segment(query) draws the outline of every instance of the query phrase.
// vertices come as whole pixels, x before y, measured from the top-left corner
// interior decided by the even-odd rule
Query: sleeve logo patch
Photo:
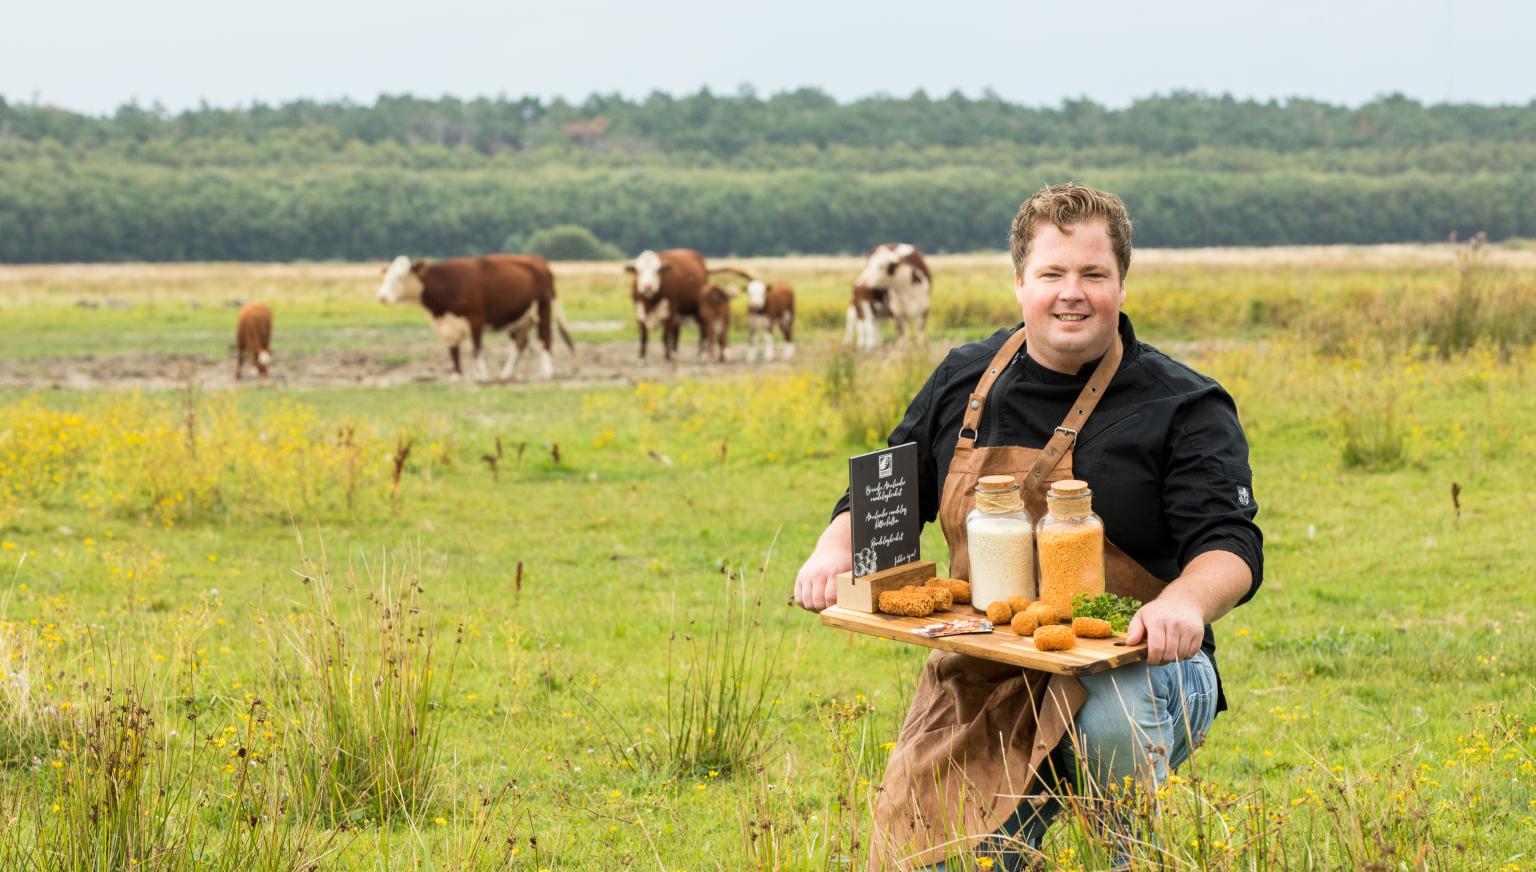
[[[1250,504],[1251,500],[1249,489],[1244,486],[1239,486],[1237,489],[1237,498],[1239,505],[1246,506]]]

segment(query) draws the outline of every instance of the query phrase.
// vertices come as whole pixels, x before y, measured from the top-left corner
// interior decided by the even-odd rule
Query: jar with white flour
[[[1009,475],[988,475],[980,478],[975,489],[976,505],[966,518],[967,549],[969,556],[973,607],[984,610],[991,602],[1021,595],[1032,600],[1039,598],[1034,565],[1034,525],[1023,503],[1019,484]]]

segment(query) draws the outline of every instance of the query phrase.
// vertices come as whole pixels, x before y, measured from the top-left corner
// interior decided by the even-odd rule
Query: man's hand
[[[1128,644],[1139,644],[1145,641],[1148,649],[1148,663],[1156,665],[1192,657],[1200,649],[1204,633],[1204,622],[1202,610],[1197,604],[1165,593],[1139,609],[1130,623],[1126,640]]]
[[[1128,629],[1126,644],[1148,644],[1148,663],[1156,665],[1191,657],[1201,648],[1205,625],[1214,622],[1233,608],[1250,587],[1252,575],[1247,563],[1235,554],[1218,550],[1201,553],[1187,565],[1180,577],[1171,582],[1156,599],[1143,605],[1133,618]]]
[[[836,574],[852,569],[851,528],[851,517],[847,512],[837,516],[822,533],[813,552],[801,568],[796,578],[794,596],[797,603],[803,608],[817,612],[836,602]]]

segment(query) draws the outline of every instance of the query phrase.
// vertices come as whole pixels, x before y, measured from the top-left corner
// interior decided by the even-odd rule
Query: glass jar
[[[1105,593],[1104,523],[1092,510],[1091,493],[1085,481],[1063,480],[1053,484],[1047,494],[1047,513],[1037,524],[1036,537],[1040,567],[1040,598],[1070,614],[1073,598],[1077,593],[1092,597]]]
[[[966,545],[969,558],[972,606],[983,611],[992,602],[1014,596],[1025,596],[1032,600],[1038,596],[1034,568],[1034,525],[1022,501],[1019,484],[1010,475],[989,475],[980,478],[975,489],[976,505],[966,518]]]

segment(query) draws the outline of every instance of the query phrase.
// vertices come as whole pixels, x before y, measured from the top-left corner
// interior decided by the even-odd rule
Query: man
[[[1094,509],[1105,521],[1108,589],[1144,600],[1129,628],[1128,642],[1148,645],[1148,661],[1073,681],[940,652],[931,657],[889,765],[876,811],[876,844],[894,856],[935,863],[948,852],[935,818],[956,810],[935,793],[971,791],[963,812],[968,837],[996,833],[978,846],[1012,869],[1040,839],[1060,805],[1053,796],[1075,771],[1078,790],[1117,790],[1128,776],[1144,786],[1157,784],[1199,744],[1224,701],[1215,667],[1211,623],[1254,594],[1262,579],[1262,546],[1244,436],[1231,398],[1217,383],[1138,341],[1122,309],[1131,257],[1131,224],[1119,197],[1083,185],[1067,184],[1040,189],[1021,206],[1009,238],[1023,325],[952,351],[929,378],[888,441],[918,444],[920,513],[925,523],[943,515],[953,568],[965,565],[963,519],[975,474],[1004,472],[1024,478],[1033,517],[1041,516],[1040,484],[1067,471],[1092,486]],[[796,579],[796,600],[817,612],[836,601],[835,575],[851,567],[851,527],[846,494]],[[995,772],[1028,770],[1027,792],[1054,794],[1044,802],[1018,802],[1023,788]],[[1017,709],[1000,721],[999,706]],[[1019,469],[1021,452],[1033,467]]]

